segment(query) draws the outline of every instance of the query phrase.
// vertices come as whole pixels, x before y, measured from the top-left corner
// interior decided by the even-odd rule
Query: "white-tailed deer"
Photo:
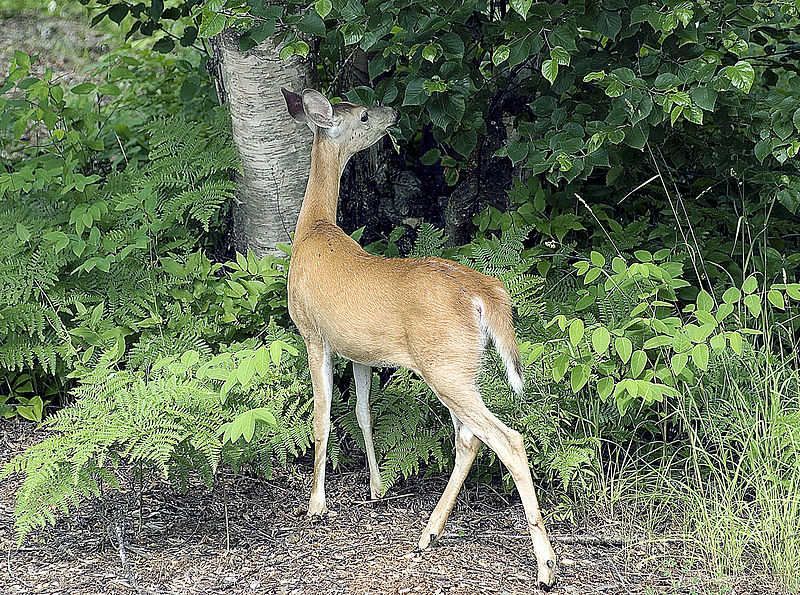
[[[538,581],[549,587],[555,580],[556,558],[544,528],[521,435],[507,427],[487,409],[475,384],[487,340],[491,338],[503,359],[511,385],[518,394],[523,390],[522,367],[512,321],[509,294],[498,280],[451,261],[437,258],[407,259],[371,256],[336,225],[340,176],[351,155],[376,143],[400,117],[395,108],[375,106],[364,107],[346,103],[331,104],[321,93],[307,89],[300,95],[282,89],[289,112],[296,121],[309,125],[314,134],[310,174],[294,237],[288,280],[288,309],[306,344],[313,387],[315,452],[314,475],[308,510],[309,516],[326,514],[324,484],[332,389],[332,353],[353,360],[358,420],[366,444],[372,498],[382,496],[381,480],[373,446],[369,395],[372,366],[405,366],[420,375],[450,412],[455,429],[456,458],[453,473],[418,543],[423,550],[441,535],[443,528],[482,442],[493,450],[512,474],[523,504],[538,563]]]

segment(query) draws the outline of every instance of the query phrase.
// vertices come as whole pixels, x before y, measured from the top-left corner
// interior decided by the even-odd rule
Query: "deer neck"
[[[316,132],[311,155],[311,165],[308,183],[295,231],[295,243],[301,241],[314,224],[320,221],[326,222],[336,225],[339,192],[341,172],[347,160],[343,158],[340,147],[333,141]]]

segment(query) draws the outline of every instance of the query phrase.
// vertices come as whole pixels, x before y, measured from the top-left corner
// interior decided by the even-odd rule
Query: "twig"
[[[123,569],[128,582],[136,591],[140,595],[148,595],[142,588],[131,571],[130,566],[128,562],[124,544],[124,530],[122,518],[122,513],[120,513],[117,518],[115,524],[115,528],[118,544],[118,549]]]
[[[8,574],[9,578],[14,579],[14,575],[12,570],[11,561],[12,548],[9,548],[8,551],[7,560],[7,564]]]
[[[604,537],[593,535],[559,535],[555,536],[551,536],[551,540],[560,543],[582,545],[624,545],[629,542],[624,537]]]
[[[225,519],[226,541],[226,552],[230,552],[230,531],[228,510],[227,491],[223,485],[223,495],[224,513]]]
[[[618,546],[627,544],[629,541],[622,537],[604,537],[593,535],[554,535],[549,537],[552,542],[579,545],[599,545]],[[526,534],[481,533],[472,535],[470,537],[483,539],[492,538],[519,539],[530,539],[530,535]],[[442,537],[461,537],[461,535],[454,533],[445,533]]]
[[[382,502],[404,498],[414,496],[417,494],[411,493],[404,494],[391,496],[376,499],[362,500],[358,500],[352,502],[354,503],[363,505]]]
[[[610,564],[620,583],[626,590],[627,591],[628,590],[628,586],[626,582],[618,569],[614,563],[613,560],[609,560]]]

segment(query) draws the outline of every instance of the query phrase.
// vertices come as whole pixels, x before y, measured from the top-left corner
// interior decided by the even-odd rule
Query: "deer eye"
[[[365,111],[362,115],[361,117],[361,121],[363,122],[367,122],[368,120],[368,112]]]

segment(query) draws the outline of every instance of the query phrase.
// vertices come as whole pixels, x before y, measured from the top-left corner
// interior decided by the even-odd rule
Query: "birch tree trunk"
[[[229,103],[234,143],[243,168],[233,208],[233,236],[235,249],[243,253],[252,251],[259,256],[276,252],[277,242],[289,242],[300,210],[310,167],[311,132],[303,127],[297,126],[287,113],[281,87],[297,92],[309,86],[311,69],[308,62],[296,56],[285,62],[279,58],[279,48],[269,39],[247,52],[239,52],[237,34],[225,31],[212,40],[220,101]]]

